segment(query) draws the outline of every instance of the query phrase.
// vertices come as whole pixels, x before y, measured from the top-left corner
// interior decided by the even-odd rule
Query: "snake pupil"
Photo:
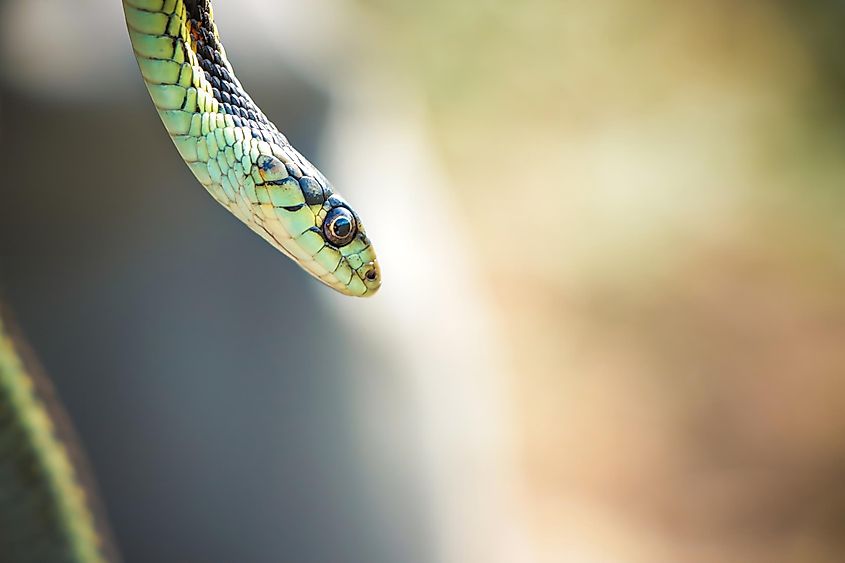
[[[325,238],[331,243],[338,247],[344,246],[350,243],[356,234],[357,228],[355,219],[351,211],[347,207],[339,206],[331,209],[325,219],[323,229]]]
[[[351,223],[348,218],[344,217],[339,217],[334,223],[332,227],[335,235],[339,238],[344,238],[350,233],[352,228]]]

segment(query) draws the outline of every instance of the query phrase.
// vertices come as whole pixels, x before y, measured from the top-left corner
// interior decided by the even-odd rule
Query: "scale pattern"
[[[319,171],[288,143],[286,138],[255,104],[235,76],[219,38],[209,0],[123,0],[129,34],[143,78],[164,125],[181,155],[197,179],[216,200],[272,245],[294,260],[314,277],[345,295],[371,296],[380,287],[381,275],[374,251],[359,217]],[[333,245],[324,233],[323,222],[334,207],[347,207],[354,216],[357,230],[351,241],[342,246]]]

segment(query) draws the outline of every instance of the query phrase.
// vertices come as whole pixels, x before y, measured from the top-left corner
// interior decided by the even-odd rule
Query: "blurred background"
[[[117,542],[127,562],[379,562],[829,562],[845,560],[845,222],[845,6],[838,0],[669,1],[339,0],[214,0],[218,26],[241,82],[295,145],[315,162],[363,215],[382,261],[384,288],[372,301],[346,300],[317,284],[227,214],[195,182],[171,145],[142,87],[117,0],[2,0],[0,9],[0,287],[64,401],[88,453]]]

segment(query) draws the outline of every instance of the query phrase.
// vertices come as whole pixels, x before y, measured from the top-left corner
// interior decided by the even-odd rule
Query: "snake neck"
[[[265,141],[282,144],[287,142],[275,126],[265,115],[246,92],[237,78],[226,56],[213,16],[213,12],[210,0],[185,0],[185,17],[183,22],[190,40],[185,42],[184,48],[191,50],[203,72],[203,76],[199,78],[210,86],[212,94],[224,113],[232,116],[235,126],[247,127],[258,132]]]

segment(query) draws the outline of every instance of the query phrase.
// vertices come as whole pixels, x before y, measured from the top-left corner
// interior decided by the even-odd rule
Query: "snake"
[[[359,215],[318,169],[290,144],[287,138],[258,107],[236,77],[219,37],[210,0],[122,0],[128,34],[143,81],[166,131],[191,173],[214,199],[258,235],[322,283],[347,296],[368,297],[376,293],[382,282],[378,259]],[[83,456],[46,378],[42,377],[13,328],[8,314],[0,315],[0,561],[14,563],[101,563],[119,559],[86,470]]]

